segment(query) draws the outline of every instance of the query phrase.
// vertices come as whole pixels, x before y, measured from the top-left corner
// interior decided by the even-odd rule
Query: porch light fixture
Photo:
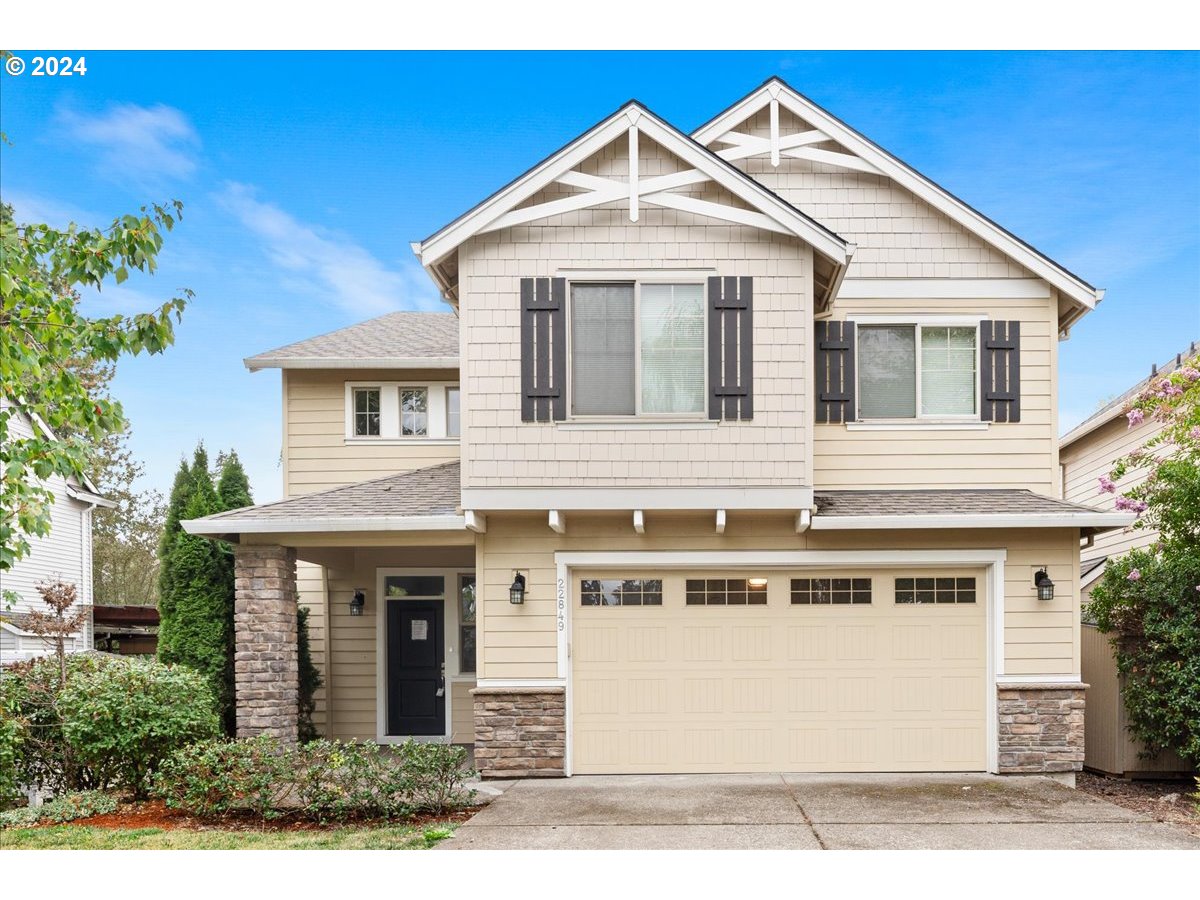
[[[524,575],[518,572],[515,576],[509,594],[510,603],[517,605],[523,604],[526,587],[526,580]]]
[[[364,589],[355,589],[349,604],[350,616],[362,616],[365,606],[366,597]]]
[[[1047,572],[1045,566],[1034,574],[1034,584],[1036,588],[1038,599],[1045,601],[1053,600],[1055,593],[1055,586]]]

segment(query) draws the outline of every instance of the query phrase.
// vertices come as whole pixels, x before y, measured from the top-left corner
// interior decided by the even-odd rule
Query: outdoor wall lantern
[[[364,611],[366,598],[364,590],[356,588],[350,601],[349,605],[350,615],[355,616],[362,616]]]
[[[517,605],[523,604],[526,587],[526,580],[524,575],[517,571],[510,589],[509,594],[510,603]]]
[[[1047,572],[1045,566],[1034,574],[1034,584],[1036,588],[1038,599],[1045,601],[1053,600],[1055,593],[1055,586]]]

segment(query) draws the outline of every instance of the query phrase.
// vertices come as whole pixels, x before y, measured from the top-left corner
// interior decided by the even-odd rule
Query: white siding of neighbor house
[[[475,237],[459,248],[460,309],[464,370],[464,485],[469,487],[759,485],[809,484],[810,362],[802,351],[811,334],[812,250],[799,239],[644,205],[638,222],[630,222],[627,206],[620,204],[566,214]],[[718,274],[754,277],[754,419],[700,431],[664,426],[648,429],[616,424],[606,429],[580,431],[558,424],[521,423],[519,282],[522,277],[566,276],[565,269],[596,271],[698,269],[697,278]],[[691,168],[645,137],[639,145],[639,170],[643,178]],[[628,166],[627,143],[618,140],[579,167],[590,174],[624,177]],[[730,194],[711,186],[692,192],[703,199],[741,206]],[[550,189],[529,200],[532,205],[570,191]]]
[[[366,444],[346,440],[346,383],[397,382],[417,384],[458,381],[457,371],[333,370],[285,370],[283,377],[283,446],[281,455],[285,497],[292,497],[452,461],[458,458],[459,450],[457,443],[413,441]],[[297,586],[301,605],[309,609],[309,633],[313,659],[326,683],[315,696],[314,726],[329,737],[374,737],[373,705],[369,730],[361,715],[363,702],[374,703],[374,685],[366,702],[360,697],[363,663],[352,653],[338,652],[354,639],[342,636],[340,630],[331,643],[329,629],[331,622],[340,628],[357,626],[359,622],[329,608],[339,588],[332,586],[333,575],[321,565],[303,561],[297,562]],[[331,698],[347,707],[330,713]],[[474,682],[454,688],[460,692],[474,686]],[[374,585],[373,575],[363,584]],[[348,604],[349,596],[338,599]]]
[[[51,509],[51,532],[45,537],[29,536],[30,552],[9,570],[0,575],[0,587],[6,594],[11,591],[20,596],[12,612],[48,611],[36,589],[39,583],[60,578],[77,586],[79,606],[90,609],[92,602],[91,533],[89,505],[69,497],[67,492],[68,482],[59,476],[53,476],[44,483],[53,492],[55,499]],[[19,637],[8,632],[0,651],[4,663],[48,652],[49,645],[34,637]],[[15,438],[29,438],[35,433],[29,420],[19,414],[9,419],[10,435]],[[92,647],[90,613],[88,623],[70,647],[74,651]]]

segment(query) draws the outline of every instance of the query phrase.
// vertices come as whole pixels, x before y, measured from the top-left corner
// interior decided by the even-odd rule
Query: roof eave
[[[465,516],[446,513],[442,515],[374,517],[271,517],[223,518],[219,516],[182,521],[181,525],[186,533],[227,540],[234,535],[255,534],[396,532],[401,531],[466,531]]]
[[[1126,527],[1136,521],[1136,515],[1129,513],[1110,513],[1097,511],[1047,514],[963,514],[842,516],[816,514],[812,519],[812,530],[881,530],[1019,528],[1080,528],[1095,533]]]
[[[256,356],[243,359],[244,366],[251,372],[267,369],[403,369],[407,370],[426,369],[459,369],[459,360],[458,356],[420,357],[320,357],[298,358]]]

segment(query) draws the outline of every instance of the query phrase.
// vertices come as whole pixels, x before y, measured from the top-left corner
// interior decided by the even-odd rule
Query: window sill
[[[610,418],[570,420],[556,423],[557,428],[568,431],[592,431],[601,430],[608,431],[621,429],[642,430],[707,430],[716,429],[720,423],[716,420],[628,418]]]
[[[400,438],[380,437],[347,437],[343,439],[345,445],[356,445],[360,446],[367,445],[392,446],[416,445],[421,446],[457,446],[460,442],[460,438],[439,438],[417,437]]]
[[[853,431],[983,431],[988,429],[991,423],[980,420],[932,420],[891,421],[858,421],[845,423],[846,430]]]

